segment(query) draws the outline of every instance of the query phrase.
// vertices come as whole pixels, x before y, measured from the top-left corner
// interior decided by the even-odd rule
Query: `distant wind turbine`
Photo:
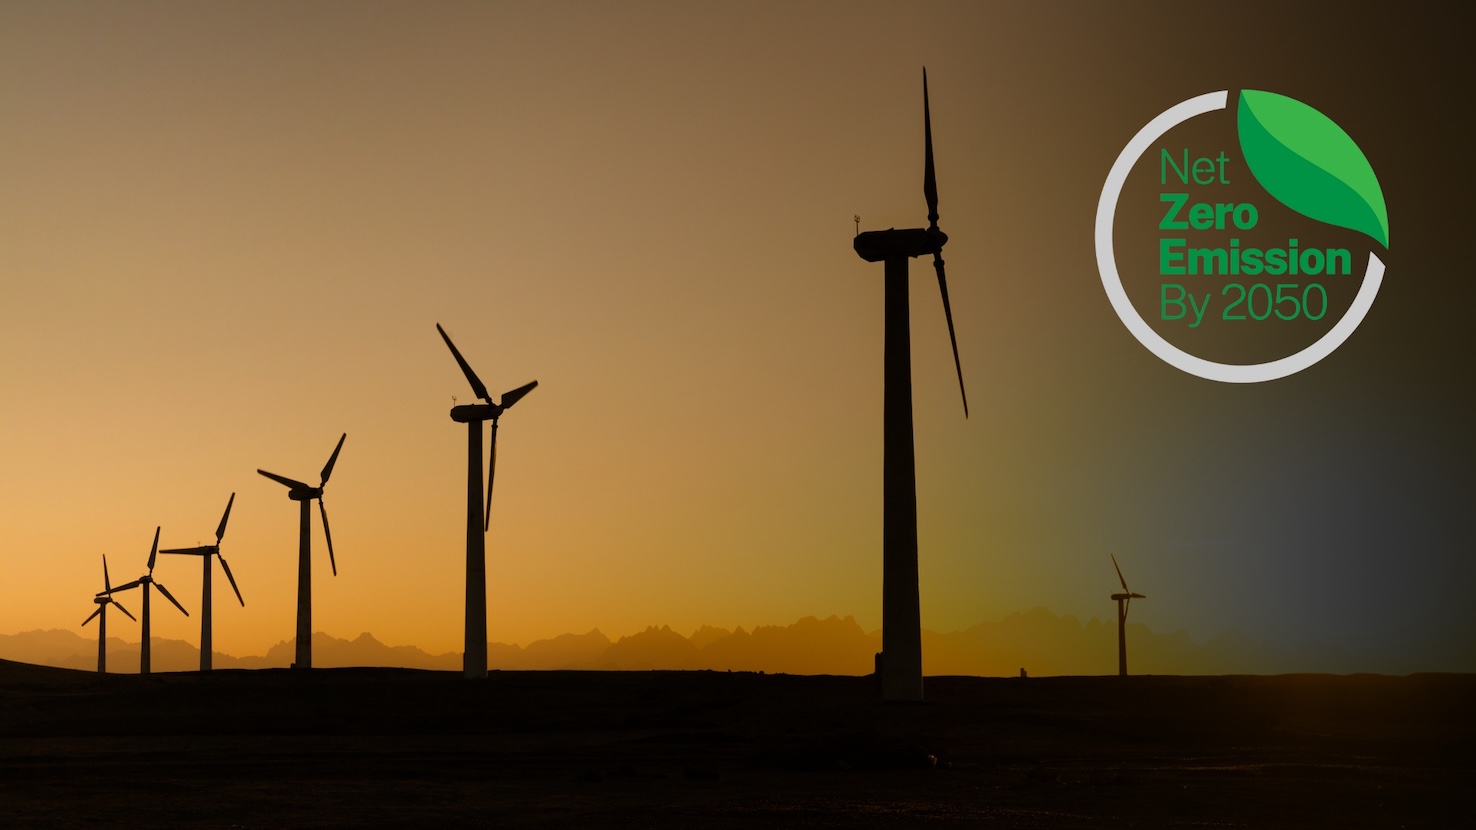
[[[311,576],[310,547],[311,542],[309,502],[318,500],[331,566],[336,577],[336,564],[326,512],[322,499],[324,490],[346,437],[344,432],[321,473],[320,484],[315,488],[301,482],[258,469],[258,473],[289,488],[289,499],[300,502],[300,522],[296,654],[295,668],[307,669],[312,667]]]
[[[148,561],[146,574],[135,580],[115,588],[106,588],[104,593],[110,596],[136,588],[142,588],[142,604],[140,674],[145,675],[150,674],[151,667],[150,586],[157,587],[161,593],[183,613],[188,616],[188,612],[168,591],[164,585],[153,578],[153,572],[158,552],[158,543],[160,530],[157,526]]]
[[[110,596],[111,588],[105,554],[103,558],[105,587],[103,592],[95,595],[94,601],[99,607],[81,625],[86,626],[95,616],[99,621],[98,673],[106,673],[106,609],[109,604],[114,605],[123,613],[131,619],[137,621],[130,612]]]
[[[212,670],[213,641],[212,616],[212,557],[218,559],[242,607],[244,602],[220,547],[234,500],[233,492],[217,528],[215,544],[200,547],[166,549],[159,552],[166,554],[198,555],[203,557],[201,642],[200,649],[200,671]]]
[[[1146,598],[1146,596],[1138,593],[1131,592],[1115,559],[1115,555],[1112,555],[1112,560],[1123,589],[1122,593],[1112,594],[1110,598],[1118,602],[1118,634],[1119,656],[1119,676],[1127,676],[1127,667],[1125,626],[1131,599],[1136,598]]]
[[[495,475],[498,420],[502,413],[539,385],[536,380],[503,394],[500,404],[493,404],[488,391],[441,326],[437,324],[437,329],[476,394],[484,403],[454,406],[450,413],[453,421],[468,424],[467,536],[467,570],[465,592],[464,673],[467,678],[485,678],[487,673],[485,533],[489,525],[493,483]],[[491,446],[488,470],[485,509],[481,497],[482,478],[481,473],[482,422],[491,420]]]

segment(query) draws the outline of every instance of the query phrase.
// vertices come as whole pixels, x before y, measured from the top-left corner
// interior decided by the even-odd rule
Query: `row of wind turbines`
[[[452,420],[468,424],[467,567],[465,607],[464,674],[469,677],[486,677],[485,534],[489,527],[492,490],[496,468],[496,441],[500,415],[537,387],[537,380],[504,393],[499,404],[493,404],[487,389],[439,323],[436,328],[476,394],[484,403],[456,406],[451,411]],[[114,596],[141,587],[142,602],[140,674],[150,674],[150,639],[151,587],[155,587],[186,616],[190,614],[153,574],[158,554],[202,556],[202,578],[200,672],[212,669],[212,558],[218,560],[242,608],[245,603],[221,548],[236,495],[232,493],[215,531],[215,544],[159,550],[160,528],[156,527],[145,573],[134,581],[112,587],[104,554],[104,589],[93,597],[98,607],[82,624],[99,619],[98,672],[106,672],[107,607],[111,604],[131,619],[138,621]],[[312,668],[311,631],[311,502],[318,502],[332,572],[336,576],[336,561],[323,495],[347,436],[343,433],[321,472],[317,487],[258,468],[258,473],[287,487],[289,499],[300,502],[296,655],[295,667]],[[1112,560],[1123,591],[1110,596],[1118,605],[1118,637],[1119,675],[1127,676],[1126,622],[1132,598],[1147,598],[1130,590],[1114,555]],[[481,493],[482,422],[492,421],[485,503]]]
[[[499,403],[493,403],[489,392],[439,323],[435,326],[481,403],[455,406],[451,411],[451,420],[468,425],[467,542],[467,567],[465,605],[464,673],[469,677],[487,676],[485,532],[489,529],[492,490],[495,477],[498,424],[502,414],[538,386],[536,380],[503,394]],[[153,574],[158,554],[194,555],[203,557],[200,671],[212,669],[212,558],[218,560],[242,608],[245,603],[221,548],[234,501],[233,492],[215,532],[215,544],[194,547],[158,549],[160,530],[157,526],[144,576],[114,588],[103,556],[104,588],[93,597],[97,608],[82,624],[99,619],[98,672],[106,672],[107,609],[111,605],[130,618],[139,621],[115,597],[134,588],[142,588],[140,674],[151,673],[151,587],[156,587],[181,613],[190,614]],[[347,436],[343,433],[321,472],[319,485],[315,486],[261,469],[256,472],[288,488],[288,498],[300,504],[295,668],[312,668],[312,636],[311,502],[318,503],[332,573],[336,576],[336,559],[323,495]],[[491,438],[484,503],[481,470],[483,423],[491,421]]]
[[[158,554],[190,555],[203,557],[201,619],[200,671],[211,671],[213,650],[212,629],[212,559],[218,560],[240,604],[244,608],[244,600],[220,547],[227,528],[235,496],[232,492],[216,530],[214,544],[185,548],[158,549],[160,528],[156,528],[145,574],[134,581],[115,587],[111,585],[105,554],[103,558],[104,589],[93,597],[98,608],[83,623],[84,627],[96,617],[99,621],[98,672],[106,672],[106,646],[107,608],[111,605],[130,618],[141,622],[140,674],[149,674],[151,670],[151,587],[156,587],[176,607],[188,617],[190,612],[153,576]],[[322,471],[320,484],[316,487],[263,470],[257,472],[288,487],[290,499],[301,502],[297,639],[297,663],[305,668],[311,667],[311,631],[310,502],[316,500],[319,504],[331,565],[336,576],[336,567],[326,510],[322,500],[323,493],[346,437],[344,433]],[[142,588],[142,619],[135,618],[114,596],[136,588]]]
[[[924,192],[929,227],[860,232],[858,223],[852,249],[865,261],[884,263],[883,515],[883,651],[876,657],[884,701],[919,701],[923,699],[913,413],[912,404],[909,290],[909,259],[931,255],[951,344],[966,419],[968,406],[951,311],[942,250],[949,237],[940,228],[926,68],[924,72]],[[481,403],[453,406],[451,420],[468,425],[468,444],[464,672],[467,677],[487,676],[485,533],[489,527],[492,487],[495,475],[498,422],[501,415],[536,387],[537,380],[508,391],[494,404],[487,389],[440,325],[436,327]],[[311,668],[310,501],[319,501],[331,563],[336,571],[322,494],[343,443],[341,438],[315,487],[261,470],[257,472],[289,488],[289,498],[301,503],[296,667]],[[149,585],[155,585],[184,613],[184,608],[152,577],[158,532],[147,574],[130,584],[111,588],[104,559],[105,588],[94,598],[99,607],[93,616],[100,618],[99,671],[104,669],[106,609],[111,604],[128,613],[112,596],[140,585],[144,590],[142,672],[149,672]],[[210,556],[219,558],[234,590],[236,584],[218,549],[230,511],[229,501],[213,546],[162,551],[205,556],[201,669],[210,668]],[[1126,617],[1131,598],[1146,598],[1130,591],[1118,567],[1123,593],[1111,595],[1118,604],[1120,674],[1126,674]],[[484,503],[482,488],[482,424],[491,421],[491,440]]]

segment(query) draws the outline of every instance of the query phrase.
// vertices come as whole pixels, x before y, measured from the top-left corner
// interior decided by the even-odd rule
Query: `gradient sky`
[[[156,524],[167,547],[209,542],[228,495],[238,494],[224,549],[249,605],[240,609],[217,577],[215,647],[253,654],[294,635],[296,505],[256,467],[313,482],[341,431],[349,434],[327,496],[340,573],[331,578],[315,519],[315,629],[444,651],[461,649],[466,431],[447,412],[474,397],[433,327],[442,322],[495,395],[536,378],[541,386],[503,419],[489,556],[489,638],[520,643],[569,631],[787,623],[803,615],[853,614],[868,631],[880,627],[882,270],[852,253],[853,230],[922,226],[920,67],[928,65],[951,296],[972,417],[963,419],[932,269],[914,262],[913,341],[923,626],[947,631],[1029,608],[1110,619],[1114,552],[1138,592],[1133,621],[1205,640],[1231,627],[1277,644],[1343,647],[1364,670],[1476,669],[1476,565],[1470,540],[1472,435],[1469,130],[1455,126],[1473,87],[1452,22],[1386,5],[1185,7],[1177,3],[21,3],[0,1],[0,632],[73,628],[91,611],[104,552],[116,583],[141,574]],[[1282,381],[1235,387],[1191,377],[1156,360],[1119,323],[1101,290],[1091,239],[1098,193],[1122,145],[1166,106],[1206,91],[1270,88],[1313,104],[1352,133],[1380,176],[1392,225],[1386,282],[1367,320],[1330,359]],[[155,575],[198,613],[199,560],[162,558]],[[198,642],[198,621],[158,606],[153,633]],[[137,625],[122,619],[109,633],[137,640]]]

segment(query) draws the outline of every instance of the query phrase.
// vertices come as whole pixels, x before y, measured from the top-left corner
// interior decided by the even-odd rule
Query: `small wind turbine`
[[[923,698],[917,535],[917,519],[911,373],[909,290],[909,258],[931,255],[938,280],[966,417],[968,411],[941,250],[949,238],[938,228],[938,196],[934,165],[926,72],[924,68],[925,157],[923,190],[928,210],[929,228],[859,232],[852,241],[855,252],[867,262],[884,261],[884,306],[883,611],[883,644],[880,667],[884,700],[919,701]]]
[[[105,589],[102,593],[95,595],[94,601],[99,607],[81,625],[86,625],[96,616],[99,620],[98,673],[105,673],[106,667],[106,609],[109,604],[115,605],[119,610],[130,618],[136,620],[130,612],[110,596],[111,588],[106,561],[107,556],[103,555]]]
[[[212,545],[184,548],[165,549],[159,552],[166,554],[198,555],[203,557],[201,642],[200,649],[200,671],[209,671],[212,667],[213,644],[212,631],[212,557],[218,558],[227,577],[242,607],[244,602],[227,563],[220,551],[220,547],[234,500],[234,493],[232,493],[216,531],[216,543]]]
[[[304,669],[311,668],[311,647],[312,625],[311,620],[310,501],[318,500],[331,566],[336,577],[336,565],[326,511],[321,498],[346,436],[344,432],[322,471],[320,484],[316,487],[259,469],[260,474],[289,487],[289,499],[300,502],[300,531],[297,612],[296,662],[294,667]]]
[[[189,617],[189,613],[168,591],[163,584],[155,580],[152,575],[158,553],[159,527],[157,527],[148,561],[148,572],[132,582],[113,588],[106,588],[103,594],[110,595],[142,587],[142,605],[140,674],[145,675],[150,674],[151,667],[150,586],[157,587],[161,593],[183,613]]]
[[[500,404],[493,404],[487,389],[438,323],[437,328],[478,398],[486,403],[453,406],[451,420],[468,424],[467,538],[467,571],[465,592],[464,673],[467,678],[485,678],[487,672],[485,534],[490,522],[490,509],[495,472],[498,420],[503,413],[538,385],[536,380],[503,394]],[[485,510],[481,498],[482,479],[481,470],[482,422],[491,420],[491,445],[488,471]]]
[[[1112,594],[1110,598],[1118,602],[1118,634],[1119,656],[1119,676],[1127,676],[1127,665],[1125,631],[1125,625],[1131,598],[1146,598],[1146,596],[1138,593],[1131,592],[1115,559],[1115,555],[1111,556],[1123,589],[1123,593]]]

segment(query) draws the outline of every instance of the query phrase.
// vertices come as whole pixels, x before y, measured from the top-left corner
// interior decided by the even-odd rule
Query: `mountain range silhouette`
[[[522,645],[489,643],[489,668],[505,670],[704,670],[807,674],[864,675],[872,673],[873,655],[880,650],[880,631],[865,632],[852,616],[806,617],[790,625],[727,629],[704,625],[688,637],[663,625],[611,640],[598,629],[582,634],[567,634]],[[947,634],[923,630],[924,673],[931,675],[1015,676],[1023,668],[1032,676],[1113,674],[1116,670],[1116,626],[1093,618],[1083,625],[1075,616],[1058,616],[1042,607]],[[1271,674],[1295,672],[1350,672],[1363,670],[1348,653],[1334,649],[1287,649],[1252,641],[1233,629],[1199,645],[1183,630],[1157,634],[1141,623],[1128,625],[1135,674]],[[350,641],[317,632],[312,643],[315,667],[378,666],[460,671],[460,652],[431,654],[415,646],[388,646],[366,631]],[[83,670],[96,666],[96,640],[55,628],[0,636],[0,659]],[[152,638],[152,659],[154,671],[192,671],[199,667],[198,647],[184,641]],[[271,647],[265,655],[238,657],[215,651],[214,666],[221,669],[283,668],[292,664],[296,641],[286,640]],[[140,645],[109,637],[108,666],[112,672],[137,672]]]

